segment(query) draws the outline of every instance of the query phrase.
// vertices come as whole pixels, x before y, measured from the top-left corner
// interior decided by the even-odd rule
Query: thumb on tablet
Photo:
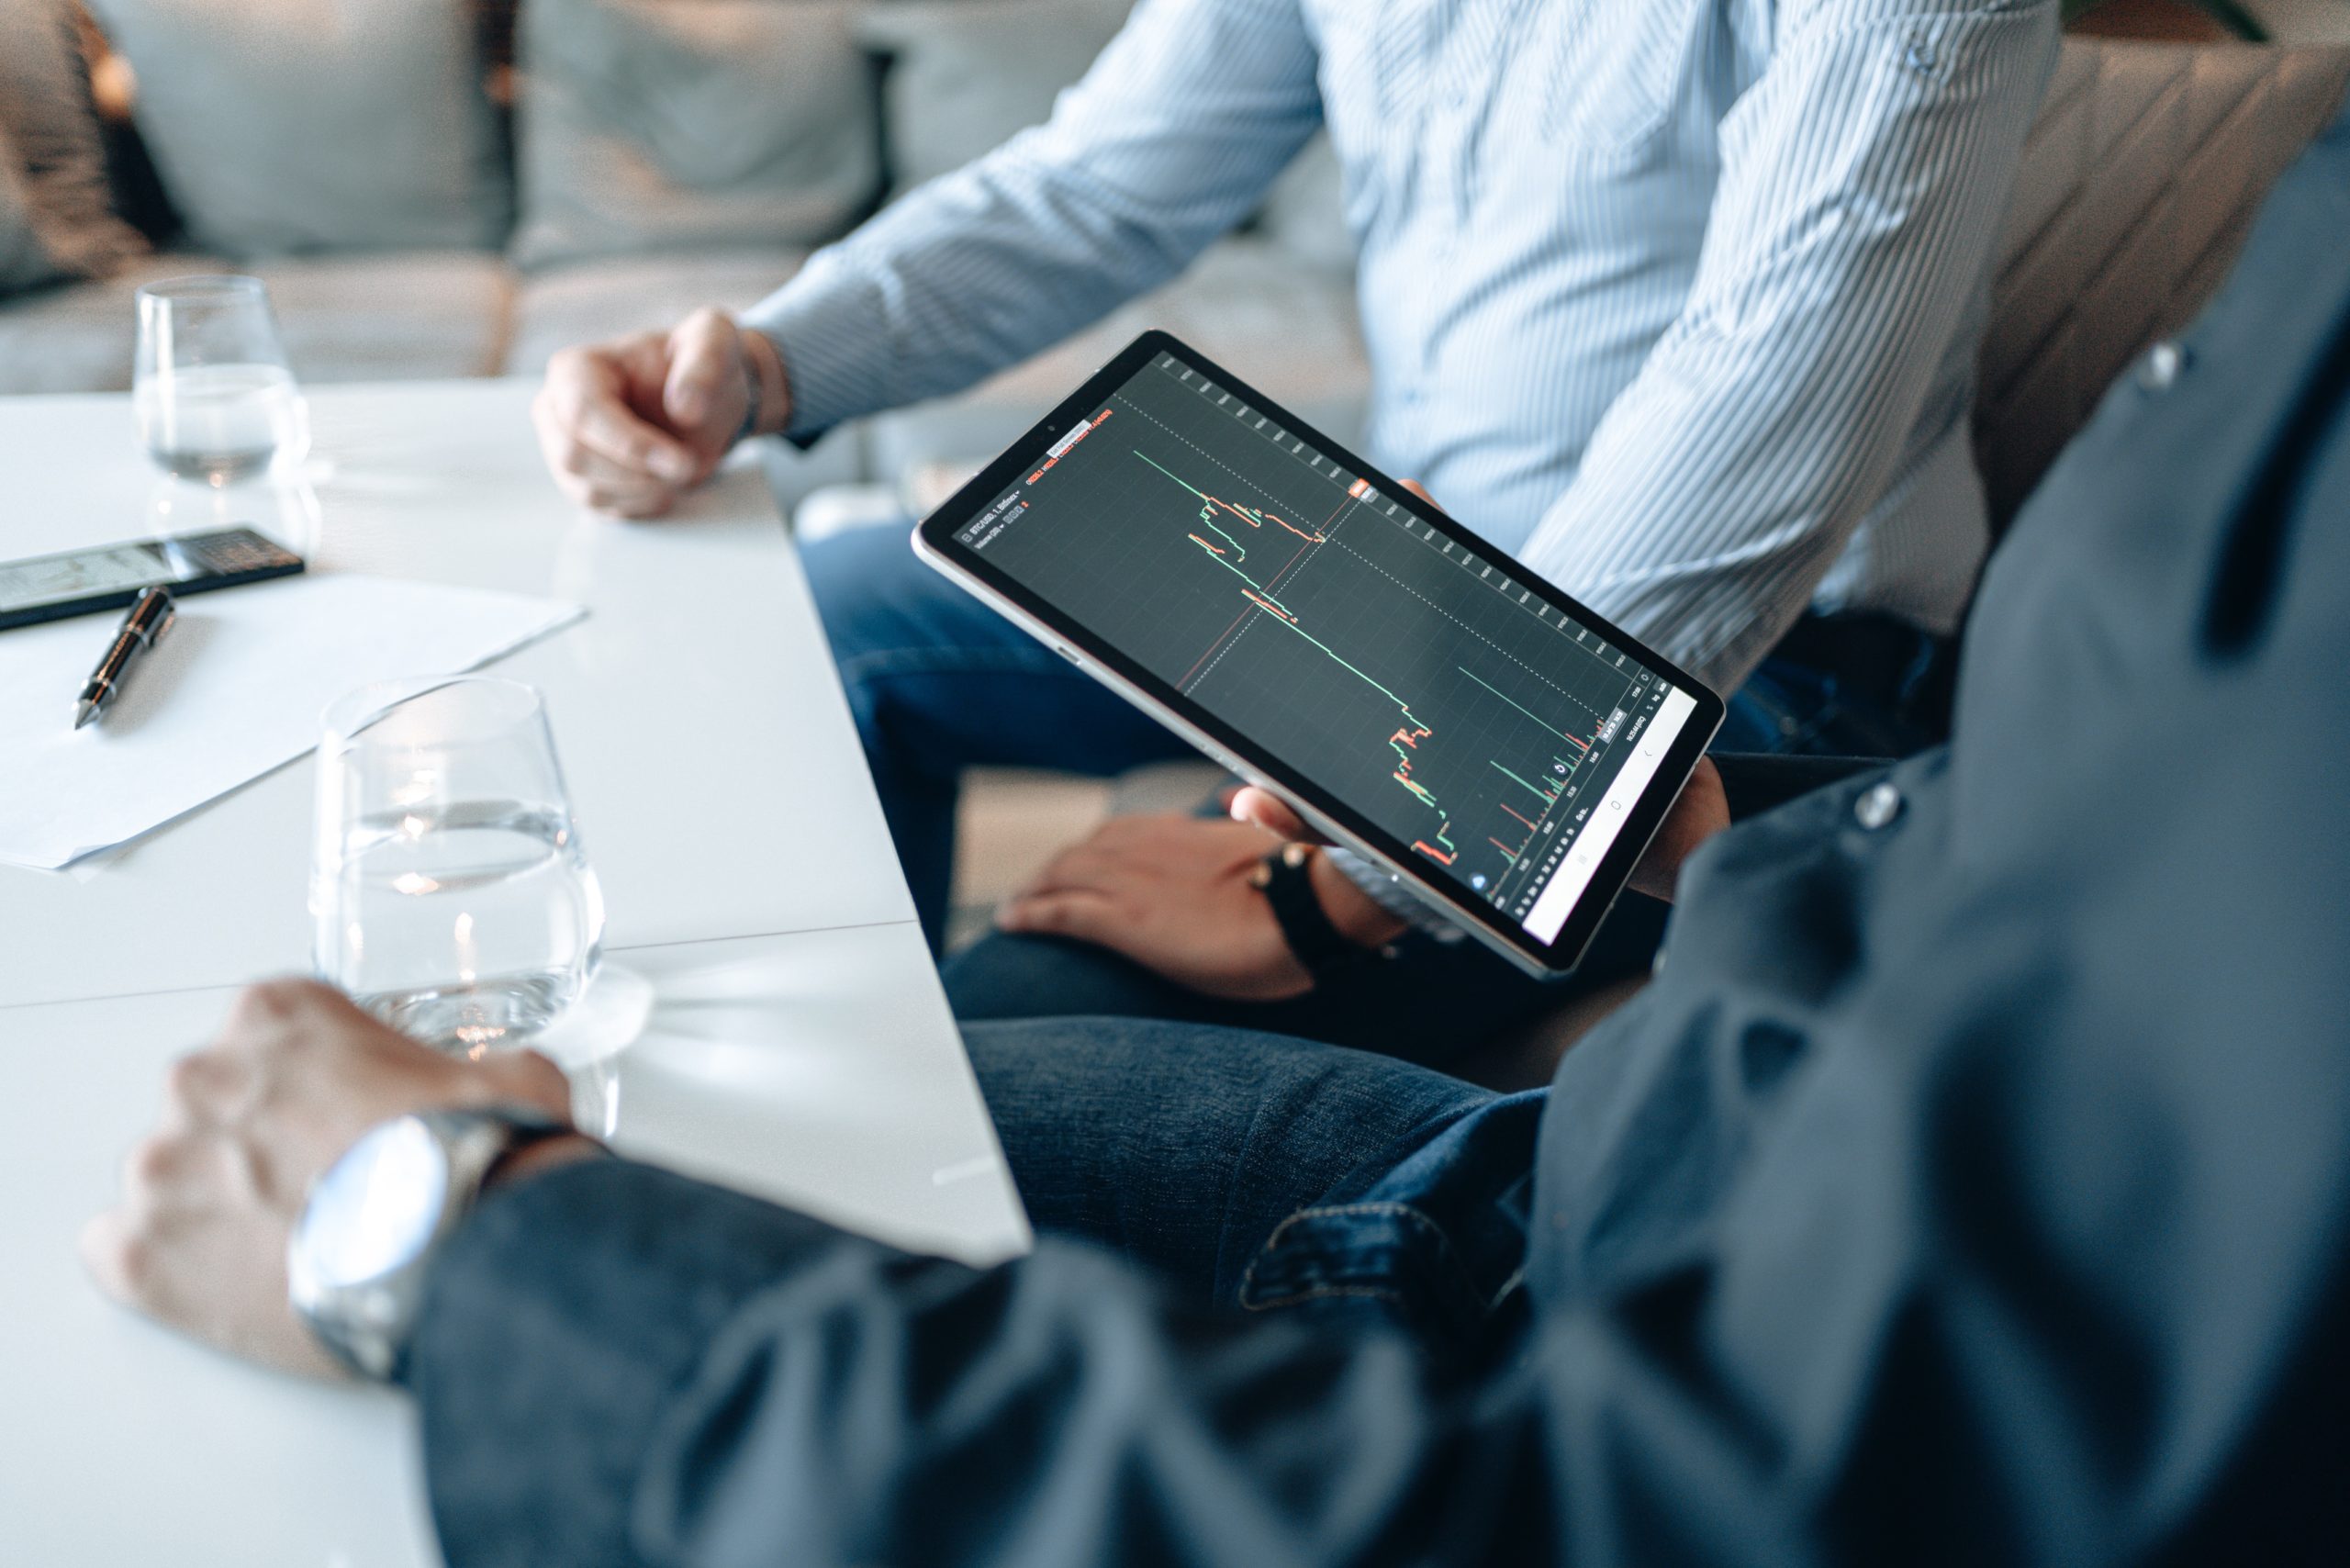
[[[1326,837],[1310,827],[1292,808],[1268,791],[1257,786],[1244,786],[1234,793],[1229,801],[1229,812],[1234,820],[1255,824],[1284,839],[1309,844],[1327,844]]]

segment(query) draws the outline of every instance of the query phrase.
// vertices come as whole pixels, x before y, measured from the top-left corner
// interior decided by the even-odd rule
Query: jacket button
[[[1903,798],[1897,788],[1890,782],[1879,782],[1858,796],[1853,807],[1855,819],[1863,829],[1874,831],[1888,825],[1898,816],[1904,804]]]
[[[2141,385],[2150,391],[2165,391],[2173,386],[2185,365],[2186,354],[2177,342],[2165,340],[2154,344],[2143,360],[2138,377]]]

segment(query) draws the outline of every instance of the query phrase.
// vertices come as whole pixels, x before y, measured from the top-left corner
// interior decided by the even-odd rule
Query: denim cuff
[[[1278,1226],[1244,1272],[1237,1294],[1242,1309],[1259,1313],[1330,1303],[1363,1304],[1392,1316],[1430,1343],[1453,1347],[1471,1345],[1498,1310],[1516,1295],[1523,1275],[1536,1139],[1548,1092],[1534,1091],[1494,1100],[1455,1123],[1365,1191],[1298,1210]]]

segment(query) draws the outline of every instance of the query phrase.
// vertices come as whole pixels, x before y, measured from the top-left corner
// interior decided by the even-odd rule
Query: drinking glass
[[[207,274],[158,282],[137,290],[138,335],[134,373],[134,404],[142,439],[153,461],[174,475],[219,484],[260,471],[280,457],[297,463],[308,453],[308,415],[284,352],[264,286],[255,277]]]
[[[469,1058],[527,1041],[567,1009],[596,976],[604,909],[570,812],[541,695],[528,685],[484,676],[382,683],[352,692],[327,709],[319,758],[311,902],[316,971],[388,1025]]]

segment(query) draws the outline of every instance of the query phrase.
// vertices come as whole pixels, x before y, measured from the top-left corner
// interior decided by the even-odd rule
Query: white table
[[[134,453],[127,398],[73,398],[0,400],[0,467],[13,489],[0,550],[18,555],[148,532],[250,520],[297,544],[316,566],[535,592],[588,603],[588,620],[496,666],[544,689],[577,811],[610,905],[607,953],[655,982],[652,1025],[620,1063],[621,1148],[767,1195],[890,1241],[983,1263],[1024,1249],[1029,1234],[919,934],[791,547],[755,471],[725,474],[675,521],[630,526],[566,505],[543,476],[528,432],[526,383],[464,383],[330,389],[312,394],[319,444],[309,487],[204,488],[160,483]],[[217,1024],[237,983],[305,967],[309,763],[305,759],[137,845],[89,877],[0,869],[0,1564],[371,1568],[434,1562],[408,1411],[394,1396],[297,1383],[212,1355],[106,1305],[80,1275],[73,1238],[113,1191],[119,1158],[154,1115],[164,1062]]]

